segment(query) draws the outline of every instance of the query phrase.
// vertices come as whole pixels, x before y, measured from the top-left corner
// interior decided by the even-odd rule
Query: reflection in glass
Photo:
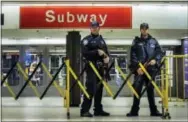
[[[59,56],[57,55],[51,56],[51,60],[50,58],[51,62],[51,67],[59,67]]]
[[[25,70],[28,75],[28,77],[31,76],[31,75],[35,69],[42,58],[43,58],[41,54],[42,51],[37,49],[38,48],[30,47],[25,51],[24,59],[25,65]],[[43,71],[40,65],[38,68],[31,79],[31,83],[32,81],[33,85],[38,86],[42,86],[43,84]]]
[[[66,56],[62,55],[50,55],[49,69],[51,74],[53,75],[51,76],[54,76],[64,61],[64,57]],[[58,75],[58,77],[56,77],[56,81],[58,82],[60,86],[64,86],[64,81],[66,80],[65,77],[66,76],[65,72],[65,68],[64,66]]]
[[[9,51],[11,52],[6,52],[2,54],[2,59],[1,63],[2,67],[1,72],[2,72],[1,76],[2,74],[4,78],[5,77],[11,68],[13,64],[17,61],[18,61],[19,57],[19,53],[17,52],[13,52]],[[19,75],[17,68],[15,67],[12,72],[9,76],[6,81],[10,86],[15,86],[19,85],[20,76]],[[4,85],[5,87],[5,84]]]
[[[37,86],[41,86],[42,84],[42,75],[43,77],[42,73],[43,74],[40,66],[36,71],[32,78],[31,79],[31,80],[33,84],[33,85]],[[29,71],[29,76],[32,74],[38,64],[38,62],[34,61],[33,61],[30,66]]]

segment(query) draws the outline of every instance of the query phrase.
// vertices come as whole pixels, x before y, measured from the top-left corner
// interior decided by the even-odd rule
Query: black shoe
[[[129,113],[128,112],[126,116],[129,117],[136,117],[140,115],[138,115],[139,107],[132,106],[131,111]]]
[[[155,112],[153,112],[149,115],[152,116],[159,116],[159,117],[163,115],[158,111]]]
[[[89,112],[84,112],[86,113],[81,113],[81,115],[79,116],[84,117],[93,117],[93,115]]]
[[[128,115],[125,116],[130,117],[137,117],[138,115],[138,113],[130,113],[132,112],[126,114]]]
[[[97,112],[99,111],[93,113],[95,114],[93,115],[98,116],[110,116],[110,113],[103,111],[101,111]]]

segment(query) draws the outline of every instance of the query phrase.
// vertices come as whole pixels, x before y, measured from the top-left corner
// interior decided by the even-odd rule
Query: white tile
[[[5,98],[3,98],[2,101],[3,104],[2,109],[2,120],[5,121],[67,121],[66,112],[66,108],[62,108],[62,99],[60,98],[47,98],[41,101],[40,100],[36,100],[36,98],[23,98],[18,101],[15,101],[11,99]],[[130,111],[130,107],[132,103],[132,98],[127,97],[125,98],[118,98],[117,100],[113,100],[110,98],[105,98],[103,99],[104,109],[112,114],[111,115],[110,117],[100,117],[86,118],[82,118],[78,115],[80,115],[80,109],[77,107],[70,108],[71,119],[69,120],[74,121],[125,121],[153,121],[151,120],[158,121],[165,121],[158,117],[150,117],[149,114],[150,114],[148,106],[147,98],[143,98],[142,101],[140,108],[139,117],[134,117],[130,118],[126,117],[126,113]],[[188,121],[188,102],[183,102],[185,103],[181,103],[183,107],[179,106],[175,106],[172,104],[170,105],[169,110],[172,118],[170,121],[180,120],[183,121]],[[90,109],[91,113],[93,113],[93,108]],[[161,107],[159,105],[158,109],[161,111]],[[14,101],[15,102],[17,103],[13,105]]]

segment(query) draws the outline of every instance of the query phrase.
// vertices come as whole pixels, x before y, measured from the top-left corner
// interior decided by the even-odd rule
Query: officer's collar
[[[94,39],[95,38],[99,36],[99,34],[96,35],[91,33],[91,35]]]
[[[141,33],[140,38],[140,39],[144,40],[148,40],[152,38],[153,37],[149,34],[148,33],[147,38],[144,38]]]

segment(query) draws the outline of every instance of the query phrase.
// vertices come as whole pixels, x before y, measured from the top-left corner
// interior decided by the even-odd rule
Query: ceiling
[[[66,38],[68,31],[73,31],[69,29],[70,30],[66,29],[3,29],[2,32],[2,38],[15,39],[23,39],[38,38],[42,39],[47,38]],[[102,34],[104,38],[113,39],[131,39],[135,37],[140,35],[139,29],[101,29],[100,33]],[[183,37],[188,36],[188,29],[174,30],[170,29],[172,30],[165,29],[167,30],[156,29],[152,29],[148,31],[151,35],[157,39],[179,39]],[[74,31],[80,31],[81,32],[81,36],[83,37],[89,34],[89,29],[80,29],[78,30],[74,30]]]
[[[69,3],[97,3],[95,2],[99,3],[100,1],[100,3],[109,2],[107,3],[122,2],[120,3],[125,2],[164,2],[162,3],[167,2],[185,2],[188,0],[115,0],[117,1],[113,0],[78,0],[80,1],[76,0],[62,0],[64,1],[60,0],[26,0],[28,1],[24,0],[2,0],[2,2],[28,2],[26,3],[31,2],[51,2],[55,3],[53,2]]]

